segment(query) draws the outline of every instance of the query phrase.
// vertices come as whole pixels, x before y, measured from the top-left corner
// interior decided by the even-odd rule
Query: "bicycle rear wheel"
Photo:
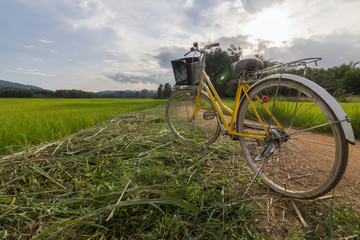
[[[261,152],[266,152],[270,142],[276,143],[276,149],[268,159],[259,176],[266,185],[278,192],[290,197],[299,198],[313,198],[321,196],[333,189],[340,180],[346,168],[348,157],[348,144],[344,137],[344,133],[335,115],[324,99],[310,88],[299,82],[289,79],[271,78],[257,84],[249,90],[249,96],[270,135],[265,142],[258,141],[247,138],[241,138],[240,142],[245,158],[253,171],[257,172],[262,163]],[[265,134],[261,124],[254,112],[248,99],[244,98],[238,110],[237,123],[237,129],[242,133],[249,131]],[[267,113],[264,106],[269,109]],[[278,123],[271,116],[275,117]]]
[[[183,89],[174,93],[168,101],[166,107],[166,119],[171,130],[177,137],[190,142],[200,144],[210,144],[216,140],[220,133],[220,129],[216,115],[216,111],[210,99],[205,94],[201,93],[200,100],[200,107],[194,117],[192,117],[196,109],[196,99],[197,89]]]

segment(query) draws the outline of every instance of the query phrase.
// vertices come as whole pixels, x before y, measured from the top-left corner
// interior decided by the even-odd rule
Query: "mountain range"
[[[14,82],[7,81],[3,80],[0,80],[0,86],[5,87],[9,87],[27,89],[31,89],[44,90],[46,89],[32,85],[26,85]],[[139,92],[141,91],[135,90],[129,90],[121,91],[115,90],[117,91],[111,90],[107,90],[109,91],[102,91],[95,93],[97,94],[104,95],[109,94],[113,94],[121,92],[134,93]],[[149,90],[148,92],[149,94],[153,94],[156,93],[156,90]]]
[[[0,80],[0,86],[7,87],[19,88],[28,89],[32,89],[43,90],[43,88],[31,85],[26,85],[14,82],[7,81],[3,80]]]

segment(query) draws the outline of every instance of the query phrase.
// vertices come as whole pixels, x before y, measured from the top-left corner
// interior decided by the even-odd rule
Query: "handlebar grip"
[[[212,47],[216,47],[220,46],[220,43],[213,43],[208,45],[207,45],[203,48],[206,49],[211,49]]]
[[[185,53],[184,56],[186,56],[192,52],[196,50],[195,49],[194,47],[191,47],[189,52]]]

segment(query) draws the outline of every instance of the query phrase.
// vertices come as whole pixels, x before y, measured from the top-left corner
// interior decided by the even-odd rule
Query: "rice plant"
[[[356,139],[360,139],[360,103],[340,103],[340,106],[344,109],[345,113],[349,116],[354,133]],[[294,126],[300,127],[305,129],[308,123],[309,125],[309,119],[315,119],[320,123],[325,120],[322,118],[317,118],[320,109],[314,108],[299,117],[297,117]],[[277,102],[278,106],[276,112],[276,118],[281,121],[288,118],[289,112],[288,114],[287,103],[279,104]],[[227,106],[233,108],[234,104],[234,100],[226,100],[225,102]],[[324,127],[317,130],[324,132],[330,131],[330,127]],[[303,103],[303,107],[305,110],[308,106],[307,103]],[[268,114],[263,113],[264,117]],[[271,101],[268,105],[271,106]],[[316,123],[312,122],[314,126]]]
[[[126,99],[0,99],[0,154],[5,154],[10,153],[23,147],[63,137],[88,127],[93,126],[117,114],[140,110],[153,107],[164,102],[164,100]]]

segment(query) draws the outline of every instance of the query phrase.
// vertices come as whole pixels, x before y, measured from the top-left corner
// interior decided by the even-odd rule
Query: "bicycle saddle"
[[[241,72],[245,71],[245,73],[250,73],[264,68],[264,64],[262,60],[255,58],[246,58],[248,59],[243,59],[239,61],[232,63],[231,67],[234,72]]]

